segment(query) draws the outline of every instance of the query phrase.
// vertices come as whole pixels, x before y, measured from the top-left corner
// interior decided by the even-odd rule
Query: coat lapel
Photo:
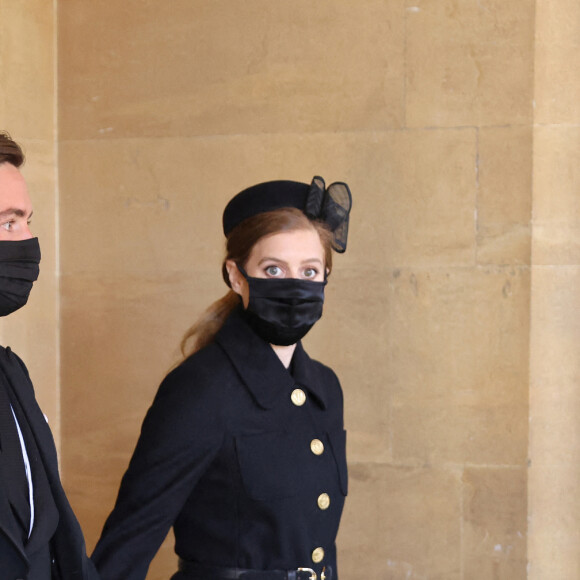
[[[271,346],[255,334],[236,309],[230,315],[216,336],[216,341],[225,352],[258,405],[265,409],[271,409],[290,390],[297,385],[308,390],[322,408],[327,408],[323,388],[324,382],[319,375],[319,371],[304,350],[300,341],[296,346],[291,367],[292,374],[283,365]]]
[[[46,471],[51,487],[55,476],[58,478],[58,466],[55,446],[51,431],[42,412],[35,399],[33,387],[27,372],[20,359],[7,347],[1,354],[0,364],[6,369],[7,376],[17,380],[17,385],[11,384],[12,393],[19,403],[20,411],[28,425],[37,447],[40,459]]]

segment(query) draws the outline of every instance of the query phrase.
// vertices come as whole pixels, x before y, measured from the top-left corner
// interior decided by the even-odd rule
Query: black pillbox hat
[[[265,182],[249,187],[232,198],[225,208],[223,216],[223,229],[226,236],[230,233],[232,229],[246,219],[258,214],[283,208],[292,207],[304,211],[310,187],[308,184],[292,181],[280,180]]]

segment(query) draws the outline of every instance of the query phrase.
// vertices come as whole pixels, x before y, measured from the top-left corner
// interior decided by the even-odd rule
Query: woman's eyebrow
[[[281,264],[287,264],[287,262],[281,259],[273,257],[263,257],[258,263],[258,265],[260,265],[264,262],[268,261],[272,261]],[[318,263],[323,264],[323,261],[321,259],[313,257],[314,258],[309,258],[301,261],[301,264],[317,262]]]
[[[270,261],[274,261],[274,262],[282,264],[286,264],[287,263],[283,260],[278,258],[272,257],[263,257],[258,263],[258,265],[262,264],[263,262]]]
[[[302,260],[301,264],[317,262],[318,263],[323,264],[323,262],[321,259],[313,257],[313,258]]]

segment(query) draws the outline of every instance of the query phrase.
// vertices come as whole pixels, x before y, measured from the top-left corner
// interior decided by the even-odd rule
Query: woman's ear
[[[229,279],[232,290],[238,294],[242,296],[243,277],[236,264],[233,260],[226,260],[225,264]]]

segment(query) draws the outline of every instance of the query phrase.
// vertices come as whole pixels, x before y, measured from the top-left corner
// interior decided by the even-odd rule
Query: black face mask
[[[17,241],[0,241],[0,316],[5,316],[17,310],[26,304],[34,281],[39,277],[39,264],[41,256],[37,237],[25,240]]]
[[[271,344],[283,346],[294,344],[305,336],[322,314],[324,298],[324,288],[327,282],[317,282],[292,278],[278,279],[249,277],[241,266],[237,266],[248,283],[249,289],[249,302],[247,308],[243,311],[245,319],[252,328],[262,339]]]

